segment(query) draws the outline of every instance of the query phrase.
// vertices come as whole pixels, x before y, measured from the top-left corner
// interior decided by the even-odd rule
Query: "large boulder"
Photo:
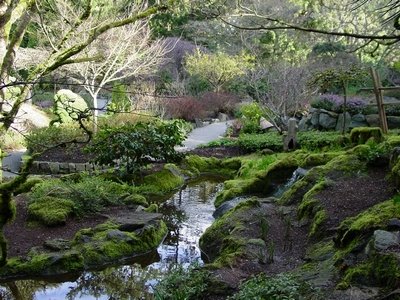
[[[66,123],[71,122],[78,119],[83,113],[89,115],[90,111],[87,104],[83,98],[79,95],[67,89],[63,89],[58,91],[54,98],[54,113],[57,117],[56,121],[62,123]]]
[[[351,117],[350,129],[357,127],[367,127],[368,125],[368,124],[364,115],[362,114],[356,114]]]
[[[400,117],[398,116],[387,116],[387,118],[388,128],[391,129],[400,128]]]
[[[338,117],[336,126],[335,130],[338,131],[342,132],[343,131],[347,132],[349,130],[351,121],[351,116],[347,111],[344,115],[344,113],[339,114]],[[345,117],[345,121],[344,123],[344,119]],[[343,129],[344,126],[344,131]]]
[[[319,126],[323,128],[324,129],[333,129],[336,127],[337,119],[337,114],[323,110],[322,109],[319,115]]]
[[[374,127],[379,127],[380,125],[379,115],[377,114],[369,114],[371,115],[366,115],[365,117],[367,122],[369,126]]]

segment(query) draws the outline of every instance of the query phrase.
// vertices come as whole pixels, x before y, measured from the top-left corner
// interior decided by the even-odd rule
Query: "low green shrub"
[[[338,132],[334,131],[323,131],[325,132],[317,131],[306,131],[304,132],[299,132],[297,139],[298,145],[303,149],[312,150],[310,151],[316,150],[329,148],[327,149],[335,149],[344,146],[347,142],[347,137],[342,135]]]
[[[261,117],[265,117],[265,115],[262,108],[259,103],[253,102],[251,103],[242,105],[239,110],[238,114],[240,118],[242,125],[242,132],[245,133],[256,133],[261,131],[260,124],[260,119]]]
[[[132,174],[137,172],[143,167],[153,160],[177,161],[182,155],[175,151],[175,146],[181,145],[187,134],[183,130],[183,123],[179,120],[175,120],[170,122],[157,121],[146,123],[139,122],[135,124],[116,127],[107,127],[102,129],[95,135],[93,141],[85,150],[94,154],[93,162],[102,165],[115,166],[119,167],[128,174]]]
[[[310,296],[313,291],[311,287],[305,283],[299,282],[294,276],[282,274],[280,274],[274,277],[269,277],[262,275],[257,276],[243,283],[240,287],[240,291],[236,294],[228,299],[233,300],[246,300],[251,299],[268,300],[272,299],[277,300],[291,300],[304,299],[305,296]]]
[[[74,147],[73,142],[83,142],[87,140],[87,135],[75,124],[70,123],[68,124],[62,124],[59,126],[52,126],[44,128],[39,128],[32,130],[30,134],[26,138],[26,144],[27,148],[30,153],[39,153],[51,147],[54,147],[58,145],[63,145],[69,147]]]
[[[126,184],[122,184],[106,180],[100,177],[90,176],[83,176],[77,181],[72,178],[63,180],[59,179],[52,179],[44,181],[35,185],[29,195],[28,210],[30,217],[46,225],[56,225],[65,223],[67,217],[72,215],[79,216],[100,211],[106,206],[128,204],[138,204],[147,206],[146,199],[140,196],[134,197],[134,188]]]
[[[192,265],[189,269],[185,270],[182,266],[176,266],[173,270],[169,271],[168,275],[156,286],[154,294],[156,300],[168,300],[172,299],[176,300],[193,299],[203,299],[204,294],[206,291],[209,284],[210,279],[210,275],[208,271],[204,270],[200,270],[197,265]]]
[[[274,151],[283,151],[283,136],[275,132],[260,134],[242,134],[239,136],[238,143],[240,147],[249,152],[253,152],[268,148]]]
[[[200,145],[200,148],[217,147],[231,147],[238,146],[238,140],[236,139],[225,137],[224,137],[217,140],[209,142],[209,143],[202,145]]]

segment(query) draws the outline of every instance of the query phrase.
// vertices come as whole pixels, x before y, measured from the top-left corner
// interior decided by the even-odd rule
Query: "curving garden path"
[[[188,136],[184,142],[182,147],[177,147],[177,151],[181,151],[183,152],[191,150],[197,147],[202,144],[205,144],[218,139],[223,136],[227,128],[232,121],[225,122],[218,122],[207,125],[206,126],[194,129]],[[6,157],[3,158],[2,162],[3,170],[10,170],[8,171],[3,171],[3,177],[8,178],[16,176],[21,166],[21,157],[25,154],[25,150],[16,150],[18,151],[9,152]]]

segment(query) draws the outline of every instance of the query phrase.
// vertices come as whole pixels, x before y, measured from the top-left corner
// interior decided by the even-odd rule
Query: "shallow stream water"
[[[214,202],[216,194],[223,186],[216,179],[205,179],[200,181],[189,184],[160,205],[160,212],[164,214],[164,219],[169,229],[169,234],[157,250],[119,266],[109,267],[102,270],[86,272],[79,274],[72,274],[67,276],[47,278],[46,280],[22,280],[5,283],[0,285],[0,299],[33,300],[86,299],[152,299],[153,288],[157,283],[172,268],[178,264],[186,267],[194,263],[203,264],[198,244],[200,236],[213,223]]]

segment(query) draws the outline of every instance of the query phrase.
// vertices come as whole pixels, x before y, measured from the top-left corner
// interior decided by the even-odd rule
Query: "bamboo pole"
[[[375,69],[371,68],[371,73],[373,81],[373,84],[374,88],[373,88],[377,103],[381,128],[384,134],[387,134],[388,130],[388,126],[387,121],[385,109],[383,102],[382,89],[381,82],[378,74]]]

